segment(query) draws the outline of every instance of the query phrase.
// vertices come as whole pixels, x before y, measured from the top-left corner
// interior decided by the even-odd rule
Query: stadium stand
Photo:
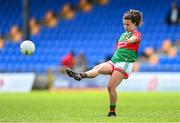
[[[0,51],[0,72],[28,72],[32,71],[37,72],[47,72],[48,68],[56,66],[57,68],[59,65],[59,60],[66,54],[72,50],[77,53],[84,52],[87,58],[88,63],[88,67],[91,67],[97,63],[104,60],[106,56],[107,56],[113,53],[115,49],[115,45],[116,41],[119,36],[124,30],[122,24],[121,18],[123,13],[129,9],[137,9],[141,10],[144,14],[144,25],[142,29],[140,26],[140,30],[143,34],[143,38],[140,46],[139,55],[141,55],[146,47],[151,47],[157,52],[161,47],[164,39],[170,38],[174,45],[176,40],[180,39],[180,25],[176,26],[170,26],[165,23],[166,14],[167,14],[170,7],[171,1],[169,0],[163,1],[165,0],[136,0],[132,1],[126,0],[113,0],[106,5],[102,6],[95,4],[90,12],[76,12],[75,18],[71,20],[66,20],[60,19],[56,27],[52,28],[45,26],[41,26],[39,34],[35,36],[31,36],[31,40],[36,44],[36,50],[35,54],[29,57],[24,56],[20,53],[19,48],[20,42],[15,43],[7,39],[4,43],[4,47]],[[20,0],[5,0],[7,1],[0,0],[0,23],[1,29],[0,31],[1,35],[7,35],[13,25],[18,25],[20,28],[22,25],[22,8]],[[64,4],[68,3],[74,5],[78,4],[79,0],[68,0],[64,1],[60,0],[31,0],[31,16],[40,21],[42,20],[46,12],[50,10],[56,13],[59,13]],[[177,49],[177,54],[175,58],[171,58],[167,56],[159,56],[159,61],[157,65],[152,65],[147,62],[140,64],[140,71],[180,71],[180,49]],[[177,0],[177,3],[180,3],[180,0]],[[127,4],[130,2],[132,4]]]

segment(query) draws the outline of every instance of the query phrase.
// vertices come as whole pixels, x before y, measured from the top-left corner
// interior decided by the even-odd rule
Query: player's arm
[[[138,37],[136,36],[131,36],[131,38],[124,40],[128,43],[134,43],[138,41]]]

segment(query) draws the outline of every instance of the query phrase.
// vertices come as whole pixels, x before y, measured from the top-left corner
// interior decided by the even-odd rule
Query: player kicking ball
[[[100,64],[96,66],[92,69],[88,71],[79,73],[77,73],[68,68],[66,69],[67,75],[79,81],[84,78],[93,78],[101,74],[107,75],[111,75],[107,86],[109,94],[110,108],[109,112],[107,116],[112,117],[116,116],[115,107],[116,109],[117,96],[116,87],[121,83],[123,79],[127,79],[131,73],[132,71],[134,61],[135,62],[137,58],[137,54],[139,46],[141,39],[141,34],[137,29],[143,22],[142,23],[143,18],[141,12],[137,10],[130,10],[123,14],[123,23],[125,31],[120,37],[118,40],[117,44],[117,48],[111,60]]]

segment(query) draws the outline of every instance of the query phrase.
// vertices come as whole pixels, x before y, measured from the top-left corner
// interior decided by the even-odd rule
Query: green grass
[[[35,91],[35,92],[23,94],[21,93],[11,94],[13,93],[0,93],[0,122],[10,121],[11,122],[15,121],[20,122],[40,122],[38,121],[45,122],[97,122],[157,122],[180,122],[180,93],[132,93],[134,92],[128,93],[118,93],[117,113],[117,117],[113,118],[106,117],[109,106],[108,101],[108,95],[107,91],[61,91],[57,93],[52,93],[44,91]]]

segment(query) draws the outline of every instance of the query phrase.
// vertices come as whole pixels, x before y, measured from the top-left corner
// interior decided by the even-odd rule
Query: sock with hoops
[[[115,104],[111,104],[110,107],[110,111],[108,112],[115,112],[116,105]]]
[[[88,77],[87,73],[83,72],[79,74],[83,77],[81,78],[88,78]]]

